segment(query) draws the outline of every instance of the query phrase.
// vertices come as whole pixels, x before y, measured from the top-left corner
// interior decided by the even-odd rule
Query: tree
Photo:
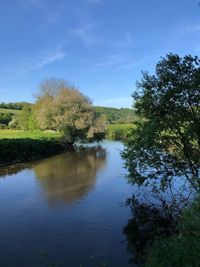
[[[24,130],[35,130],[37,128],[35,115],[33,111],[34,107],[34,105],[32,104],[25,103],[23,106],[21,113],[19,117],[19,127]]]
[[[184,177],[187,185],[196,191],[200,191],[200,92],[200,58],[189,55],[182,58],[177,55],[169,54],[157,64],[155,74],[151,75],[147,73],[143,73],[143,79],[137,85],[137,92],[133,95],[136,113],[139,117],[136,125],[128,139],[125,149],[122,154],[123,158],[127,161],[125,164],[130,173],[129,179],[133,184],[146,185],[152,185],[154,191],[164,190],[174,182],[174,178],[181,179]]]
[[[71,85],[67,82],[63,80],[57,79],[48,79],[41,83],[40,88],[40,93],[37,97],[37,100],[35,108],[35,114],[38,126],[43,130],[47,129],[59,131],[63,133],[67,142],[73,144],[78,141],[83,142],[89,142],[101,140],[104,136],[106,123],[103,117],[98,116],[93,107],[89,98],[80,93],[75,87]]]

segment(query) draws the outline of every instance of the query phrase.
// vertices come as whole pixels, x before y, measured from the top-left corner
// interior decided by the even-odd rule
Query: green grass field
[[[62,135],[58,132],[50,131],[33,131],[31,132],[19,130],[3,129],[1,130],[0,131],[0,140],[3,139],[26,139],[26,138],[38,140],[43,139],[49,140],[54,139],[60,139]],[[134,124],[111,124],[113,125],[108,125],[107,131],[106,138],[112,140],[125,140],[129,131],[134,127]]]
[[[122,141],[126,140],[127,136],[129,132],[134,126],[134,124],[110,124],[112,125],[108,125],[107,131],[106,138],[112,140],[122,140]]]
[[[61,136],[61,134],[57,132],[49,131],[35,131],[31,132],[19,130],[4,129],[6,130],[0,130],[0,139],[23,139],[27,138],[32,139],[51,139],[60,138]]]
[[[134,127],[134,124],[110,124],[109,126],[108,124],[108,129],[111,130],[121,129],[124,130],[128,130]]]
[[[21,112],[21,110],[7,109],[0,108],[0,113],[7,113],[16,114],[20,114]]]

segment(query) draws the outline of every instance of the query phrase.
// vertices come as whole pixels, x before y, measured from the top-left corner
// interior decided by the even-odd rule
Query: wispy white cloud
[[[40,69],[56,62],[59,61],[63,60],[66,56],[66,53],[61,48],[57,48],[54,50],[48,50],[40,53],[30,58],[22,58],[22,59],[17,62],[19,62],[18,71],[22,73],[26,72]]]
[[[40,68],[50,64],[63,59],[67,56],[66,55],[62,50],[57,50],[59,51],[55,51],[46,55],[45,55],[38,59],[37,66],[35,67]]]
[[[93,45],[96,41],[93,31],[94,26],[93,25],[89,23],[86,23],[81,26],[76,28],[71,31],[72,36],[76,37],[77,38],[81,41],[86,45]]]

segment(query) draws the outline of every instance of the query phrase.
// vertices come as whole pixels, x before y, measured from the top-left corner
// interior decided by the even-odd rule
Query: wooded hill
[[[134,121],[136,117],[133,109],[125,108],[119,108],[121,109],[106,107],[100,106],[96,106],[95,108],[97,113],[101,115],[105,115],[109,123],[112,124],[120,123],[120,124],[124,123],[125,124],[130,123]]]
[[[134,109],[124,108],[119,108],[121,109],[107,107],[99,106],[95,106],[96,111],[98,115],[104,115],[106,118],[109,124],[118,124],[116,123],[125,124],[132,123],[135,119]],[[14,115],[15,116],[20,116],[21,110],[22,110],[24,106],[30,105],[31,106],[32,104],[25,102],[17,102],[15,103],[0,103],[0,122],[1,128],[7,127],[12,120]]]

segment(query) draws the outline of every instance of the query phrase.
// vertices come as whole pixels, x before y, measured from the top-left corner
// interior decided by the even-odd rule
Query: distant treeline
[[[21,102],[7,103],[1,102],[0,104],[0,108],[5,109],[21,110],[23,109],[24,105],[29,104],[26,102]]]
[[[121,109],[106,107],[100,106],[96,106],[95,108],[97,113],[103,115],[105,115],[107,119],[110,124],[125,124],[130,123],[134,121],[136,117],[133,109],[127,108],[119,108]]]
[[[27,117],[30,112],[32,105],[31,103],[24,102],[6,103],[2,102],[1,104],[0,102],[0,128],[16,128],[16,129],[20,128],[20,117]],[[97,106],[95,107],[94,107],[98,115],[104,115],[109,124],[127,124],[132,123],[135,119],[136,117],[133,109],[125,108],[119,108],[121,109],[107,107]],[[18,113],[21,109],[23,113]]]

